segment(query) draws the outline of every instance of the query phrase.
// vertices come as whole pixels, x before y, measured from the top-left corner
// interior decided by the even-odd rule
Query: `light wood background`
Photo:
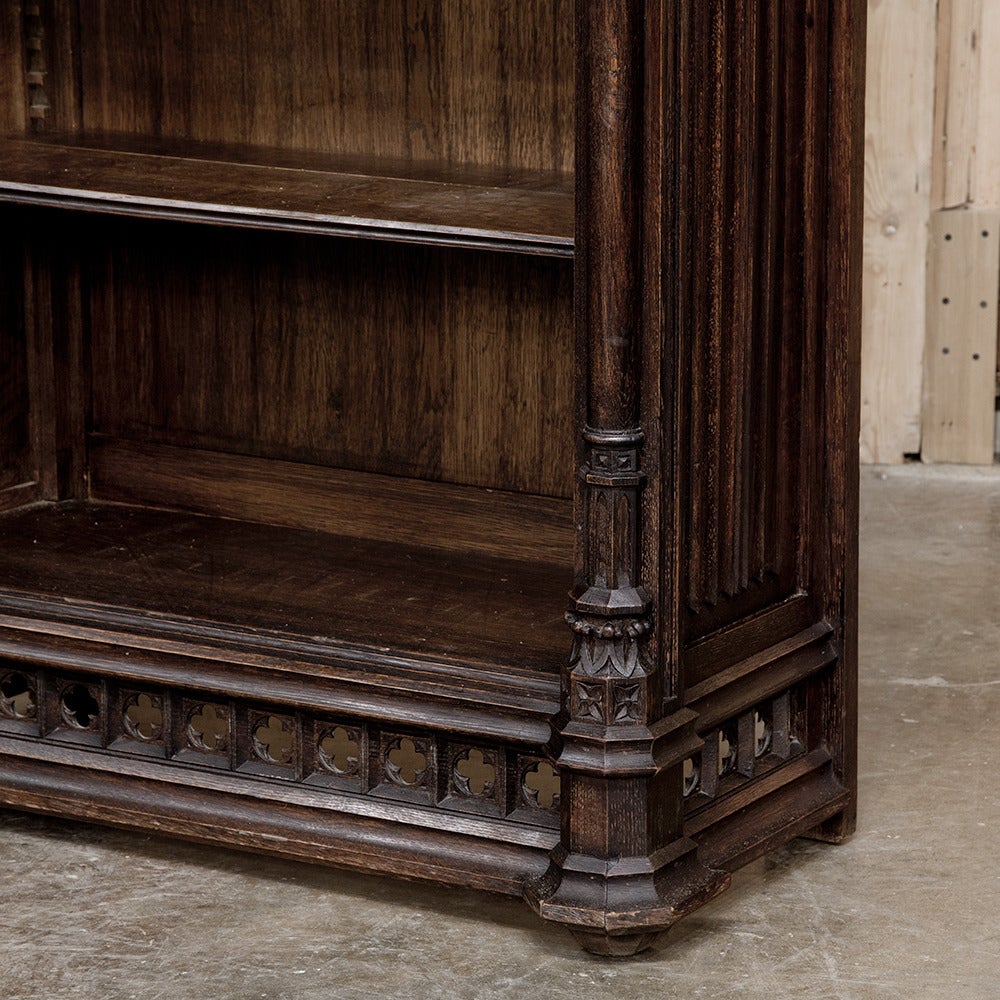
[[[996,371],[999,265],[992,260],[998,241],[986,236],[1000,207],[1000,0],[869,0],[864,312],[861,451],[864,462],[897,463],[919,453],[925,460],[985,463],[992,460],[995,380],[984,371]],[[944,254],[928,240],[932,231],[952,244]],[[976,218],[954,218],[951,213],[976,213]],[[955,260],[968,260],[969,267],[955,267]]]

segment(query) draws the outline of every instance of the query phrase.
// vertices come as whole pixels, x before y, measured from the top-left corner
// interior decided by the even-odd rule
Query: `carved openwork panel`
[[[442,804],[461,811],[500,816],[504,813],[504,794],[506,786],[506,764],[501,753],[492,748],[458,743],[449,743],[446,748],[441,777],[442,781]]]
[[[149,756],[162,757],[166,756],[169,737],[170,723],[167,711],[167,700],[161,691],[120,689],[112,700],[111,716],[112,742],[116,748]]]
[[[0,665],[0,734],[44,738],[161,760],[167,768],[173,759],[190,766],[226,770],[251,777],[301,782],[333,792],[367,795],[540,826],[558,826],[560,779],[551,761],[497,745],[462,741],[428,732],[386,730],[359,719],[323,717],[279,707],[212,700],[188,692],[107,684],[99,679],[64,675],[8,660]]]
[[[179,759],[214,767],[227,768],[231,766],[232,758],[234,719],[231,705],[212,701],[184,697],[179,700],[179,710],[175,715],[173,741],[174,755]]]
[[[38,709],[37,683],[33,674],[15,670],[0,675],[0,717],[10,720],[28,721],[37,719]]]
[[[684,793],[688,810],[694,810],[719,796],[771,771],[785,762],[802,754],[805,749],[793,717],[793,691],[786,691],[750,710],[732,718],[703,734],[704,744],[702,751],[684,761]]]
[[[559,819],[559,803],[562,796],[562,784],[558,770],[552,762],[540,757],[520,757],[517,762],[517,770],[514,776],[515,782],[514,793],[517,810],[546,817],[550,826],[557,826]]]

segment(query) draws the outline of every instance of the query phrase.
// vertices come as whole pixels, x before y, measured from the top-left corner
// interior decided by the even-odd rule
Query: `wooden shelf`
[[[42,139],[18,137],[0,139],[0,201],[124,215],[423,244],[469,247],[560,257],[573,255],[573,180],[563,175],[460,170],[399,161],[293,153],[227,145],[100,136],[60,136]]]
[[[572,574],[568,567],[530,560],[494,558],[306,530],[112,504],[71,503],[34,505],[0,516],[0,614],[30,607],[35,615],[52,620],[99,623],[112,619],[135,633],[156,634],[190,642],[221,641],[247,648],[286,647],[324,662],[351,660],[365,669],[391,659],[498,677],[500,685],[515,689],[544,673],[543,692],[552,687],[567,646],[560,608]]]

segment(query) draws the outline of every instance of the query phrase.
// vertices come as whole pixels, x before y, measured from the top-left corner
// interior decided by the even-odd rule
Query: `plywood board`
[[[1000,211],[953,210],[933,213],[928,270],[926,382],[923,428],[922,456],[925,461],[979,464],[992,464],[994,453],[994,417],[998,280],[1000,273]]]

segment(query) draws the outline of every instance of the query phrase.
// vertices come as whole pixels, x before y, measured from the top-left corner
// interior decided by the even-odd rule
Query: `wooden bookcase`
[[[799,834],[841,839],[854,825],[859,270],[865,2],[813,0],[462,0],[307,0],[254,4],[205,0],[2,0],[0,113],[0,804],[324,862],[516,894],[599,953],[630,954],[727,886],[731,870]]]

